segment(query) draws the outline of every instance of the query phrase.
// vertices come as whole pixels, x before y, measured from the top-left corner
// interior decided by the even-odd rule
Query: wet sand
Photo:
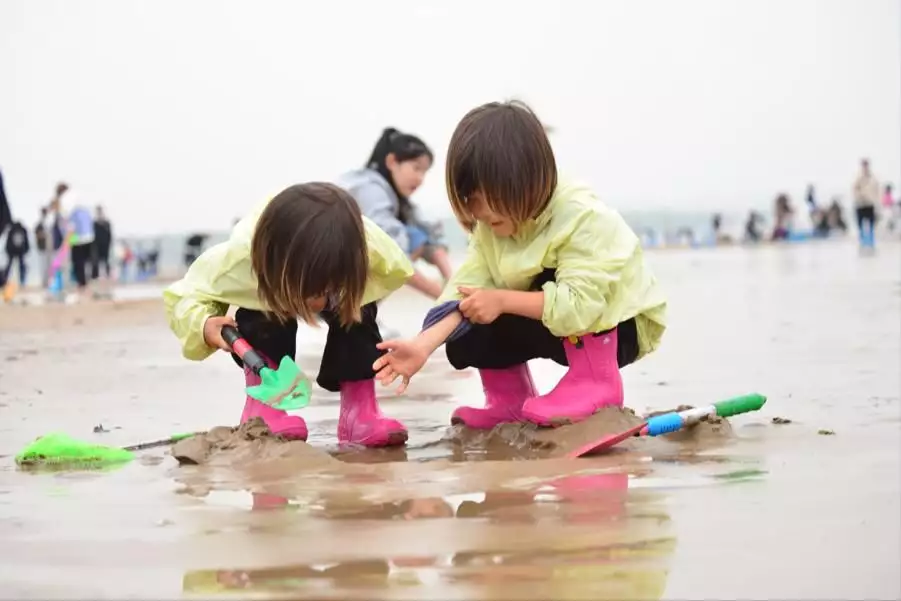
[[[144,451],[130,464],[104,471],[30,472],[16,469],[12,455],[38,434],[59,430],[89,441],[121,446],[235,423],[242,408],[241,377],[225,354],[200,365],[184,361],[165,326],[159,302],[101,302],[69,307],[0,307],[0,521],[2,598],[210,598],[220,596],[329,599],[476,599],[899,598],[901,551],[901,375],[901,245],[883,244],[876,257],[859,257],[851,244],[811,244],[782,248],[656,252],[651,259],[671,298],[670,329],[660,352],[624,370],[628,405],[639,413],[687,404],[698,405],[758,390],[770,399],[761,412],[731,419],[731,427],[704,427],[676,440],[632,440],[603,456],[569,461],[559,455],[593,432],[524,432],[510,428],[492,437],[468,435],[447,425],[455,405],[480,401],[480,384],[475,372],[456,372],[437,354],[403,398],[384,393],[383,411],[404,421],[411,430],[407,448],[374,452],[334,448],[338,396],[317,389],[304,414],[311,428],[310,444],[282,445],[262,462],[253,453],[219,454],[205,465],[179,466],[167,447]],[[429,302],[405,290],[384,304],[384,321],[408,333],[414,332]],[[325,332],[302,328],[300,365],[315,374]],[[563,371],[557,365],[532,362],[538,388],[548,390]]]

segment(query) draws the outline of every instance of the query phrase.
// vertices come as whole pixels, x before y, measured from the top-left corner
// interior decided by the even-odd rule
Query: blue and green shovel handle
[[[704,406],[677,412],[672,412],[648,418],[645,426],[642,430],[642,435],[655,436],[674,432],[709,417],[715,416],[724,418],[736,415],[759,410],[766,403],[766,397],[756,393],[741,396]]]

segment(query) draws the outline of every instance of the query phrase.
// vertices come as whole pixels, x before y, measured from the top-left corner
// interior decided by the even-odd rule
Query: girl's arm
[[[386,352],[374,362],[373,367],[375,378],[381,382],[383,386],[389,385],[399,377],[403,380],[397,391],[399,395],[406,390],[410,380],[425,364],[431,354],[449,338],[461,322],[462,317],[458,311],[454,310],[433,324],[422,331],[414,338],[405,340],[401,339],[384,341],[378,344],[377,348]]]
[[[175,282],[165,289],[163,293],[164,306],[169,326],[180,342],[183,356],[188,359],[198,361],[205,359],[214,353],[216,349],[208,346],[204,339],[204,326],[208,318],[226,315],[229,304],[216,300],[215,282],[222,273],[223,264],[228,258],[228,243],[223,243],[212,247],[198,257],[181,280]]]
[[[622,307],[611,308],[608,303],[611,289],[619,284],[626,270],[636,270],[640,261],[638,240],[622,219],[612,213],[602,213],[596,210],[587,210],[574,220],[573,226],[566,235],[559,249],[555,280],[542,285],[544,300],[540,320],[553,334],[560,337],[604,330],[618,325],[618,312]]]
[[[405,381],[399,392],[406,388],[406,382],[421,369],[430,355],[449,339],[464,334],[470,325],[458,310],[460,295],[457,289],[468,286],[494,289],[493,281],[475,236],[470,241],[466,260],[447,285],[437,305],[426,315],[421,333],[410,339],[389,340],[379,343],[376,347],[387,352],[372,365],[377,377],[385,386],[399,376],[403,377]]]
[[[429,356],[436,351],[451,335],[457,328],[462,321],[462,315],[457,311],[453,311],[430,327],[422,331],[414,338],[414,342],[427,352]]]
[[[416,290],[435,300],[442,293],[442,288],[441,284],[425,276],[415,268],[413,274],[407,282],[407,284]]]
[[[536,320],[541,320],[544,308],[545,299],[545,295],[543,290],[531,292],[507,290],[497,292],[501,295],[501,305],[503,313],[517,315]]]
[[[204,339],[204,326],[208,318],[224,316],[231,305],[253,309],[261,308],[257,292],[258,282],[251,268],[251,242],[257,219],[268,203],[269,199],[261,203],[234,227],[229,239],[206,250],[191,265],[182,279],[172,284],[164,290],[163,297],[167,320],[171,329],[181,344],[183,357],[200,362],[218,350],[209,346]]]

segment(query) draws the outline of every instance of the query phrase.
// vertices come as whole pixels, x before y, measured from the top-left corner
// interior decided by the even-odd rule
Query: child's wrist
[[[496,290],[497,298],[497,303],[501,314],[511,313],[511,295],[509,290]]]
[[[415,344],[421,348],[427,355],[433,354],[442,343],[441,337],[435,335],[434,328],[430,328],[416,335],[414,340]]]

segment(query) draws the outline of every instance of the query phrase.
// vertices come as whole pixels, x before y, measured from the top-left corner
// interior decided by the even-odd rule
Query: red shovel
[[[566,458],[576,458],[591,454],[598,453],[615,445],[633,436],[639,435],[642,429],[647,425],[647,421],[643,421],[637,425],[623,432],[612,434],[600,439],[588,443],[566,454]]]

